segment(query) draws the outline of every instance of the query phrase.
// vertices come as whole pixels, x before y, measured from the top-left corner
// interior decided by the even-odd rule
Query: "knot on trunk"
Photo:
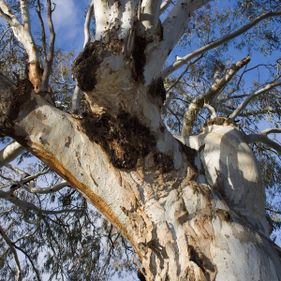
[[[11,83],[10,83],[8,88],[3,87],[0,91],[0,121],[1,131],[6,133],[10,132],[13,128],[13,121],[17,118],[20,108],[26,101],[30,101],[30,96],[33,89],[33,86],[29,80],[25,79],[19,81],[16,87]]]
[[[110,34],[112,33],[108,33],[103,39],[102,41],[97,41],[88,43],[82,52],[78,56],[74,62],[72,68],[73,76],[77,82],[80,89],[85,92],[88,92],[94,89],[97,82],[96,74],[101,64],[107,56],[108,57],[120,54],[122,52],[123,42],[115,37],[117,36],[113,34],[111,39]]]
[[[204,127],[215,125],[228,126],[238,127],[237,126],[237,125],[232,119],[225,117],[220,116],[218,117],[217,117],[207,121],[206,122],[204,125]]]
[[[113,165],[120,169],[132,169],[136,167],[138,159],[145,157],[155,146],[155,140],[148,128],[141,124],[138,119],[125,112],[121,112],[115,118],[106,113],[99,115],[93,114],[88,116],[82,120],[82,126],[90,139],[102,146],[108,155]]]

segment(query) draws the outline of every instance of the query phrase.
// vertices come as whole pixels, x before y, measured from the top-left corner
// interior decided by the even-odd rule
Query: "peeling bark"
[[[140,259],[146,280],[214,280],[218,281],[257,280],[281,280],[281,273],[279,269],[280,259],[267,236],[267,227],[264,217],[264,195],[253,156],[238,130],[219,119],[208,124],[205,129],[197,138],[199,150],[183,149],[165,133],[148,122],[142,126],[128,112],[114,117],[106,114],[80,120],[74,119],[70,115],[55,108],[41,97],[32,93],[32,87],[27,91],[16,92],[12,83],[3,81],[1,89],[1,97],[14,103],[18,96],[22,97],[20,106],[15,107],[12,119],[7,111],[0,111],[1,129],[21,143],[74,186],[114,224],[131,243]],[[112,147],[116,156],[124,156],[124,148],[131,143],[136,147],[147,143],[149,148],[142,154],[141,149],[133,165],[124,167],[116,166],[112,160]],[[125,146],[119,143],[121,139],[125,141]],[[232,164],[225,167],[229,160]],[[147,106],[138,103],[138,107]],[[136,82],[135,92],[139,87]],[[222,172],[229,177],[222,177]],[[4,120],[11,119],[9,124]]]
[[[255,159],[243,136],[233,122],[219,117],[209,122],[200,134],[195,136],[184,135],[178,138],[184,145],[177,142],[161,124],[161,108],[166,95],[160,71],[169,52],[177,43],[183,32],[184,24],[194,11],[210,1],[196,1],[188,0],[178,1],[163,24],[164,34],[158,21],[161,1],[144,1],[148,6],[143,7],[140,1],[113,1],[93,0],[96,28],[95,41],[88,43],[73,65],[73,73],[79,87],[85,94],[89,110],[80,120],[54,107],[41,96],[35,94],[41,81],[38,60],[29,61],[29,79],[14,85],[0,74],[0,133],[12,137],[44,162],[84,195],[110,222],[114,224],[131,243],[140,259],[143,269],[141,270],[147,281],[179,280],[208,281],[281,280],[280,258],[269,239],[264,209],[264,192]],[[243,64],[247,63],[247,59],[233,66],[230,73],[210,90],[209,97],[213,97]],[[200,96],[191,115],[206,103],[206,96]],[[180,24],[180,29],[174,30],[175,23]],[[4,2],[0,0],[1,14],[3,9]],[[146,11],[154,17],[145,18]],[[7,18],[10,12],[5,9]]]

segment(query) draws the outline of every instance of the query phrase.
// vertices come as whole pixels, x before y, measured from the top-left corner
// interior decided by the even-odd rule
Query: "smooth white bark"
[[[8,145],[3,149],[0,152],[0,167],[1,167],[7,164],[13,160],[26,150],[25,149],[22,145],[17,142],[12,142],[12,143]]]

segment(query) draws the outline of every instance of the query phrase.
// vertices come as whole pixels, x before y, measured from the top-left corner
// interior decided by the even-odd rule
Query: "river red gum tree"
[[[100,0],[92,1],[86,20],[95,18],[95,42],[89,42],[87,35],[85,47],[75,61],[73,67],[73,74],[77,84],[77,92],[83,92],[88,104],[87,114],[83,117],[67,113],[55,107],[49,98],[48,79],[51,71],[54,37],[51,2],[47,1],[49,25],[51,33],[49,48],[43,66],[31,35],[27,1],[20,1],[22,20],[17,19],[5,2],[0,0],[0,13],[10,24],[16,37],[24,46],[29,59],[29,77],[15,85],[6,76],[0,75],[0,114],[1,134],[13,137],[21,145],[38,157],[76,188],[120,230],[133,246],[142,264],[141,271],[147,280],[217,280],[281,280],[280,257],[269,237],[269,229],[265,216],[265,195],[255,158],[248,144],[254,138],[241,133],[233,120],[247,104],[247,99],[231,116],[211,118],[198,136],[191,133],[199,112],[206,105],[213,109],[211,102],[241,68],[249,63],[250,57],[243,58],[232,65],[211,85],[209,90],[193,99],[184,116],[182,134],[175,138],[165,128],[161,120],[161,111],[165,98],[163,78],[193,58],[243,33],[264,19],[279,16],[281,11],[269,12],[260,16],[232,34],[205,46],[193,53],[176,60],[173,65],[163,70],[166,59],[185,31],[185,24],[196,10],[206,5],[210,1],[198,0],[177,0],[163,22],[159,22],[159,16],[171,1],[133,0],[110,1]],[[279,145],[267,138],[267,134],[255,135],[257,140],[280,149]],[[281,85],[280,80],[267,84],[265,91]],[[18,153],[20,146],[11,147],[10,159],[13,152]],[[87,21],[85,28],[86,36],[89,25]]]

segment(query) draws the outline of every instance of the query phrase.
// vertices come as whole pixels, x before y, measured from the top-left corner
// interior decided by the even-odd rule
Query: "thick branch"
[[[256,143],[260,142],[263,143],[269,147],[273,148],[275,150],[281,155],[281,145],[275,141],[271,140],[273,139],[268,138],[267,133],[268,135],[267,131],[266,133],[261,132],[263,133],[257,134],[251,134],[246,136],[246,142],[249,143]],[[280,130],[277,131],[280,133]]]
[[[146,33],[146,37],[148,37],[153,36],[159,24],[159,20],[160,10],[161,0],[144,0],[142,1],[141,2],[141,22],[144,28],[144,32]]]
[[[165,77],[167,76],[195,57],[206,52],[211,49],[215,48],[221,45],[226,43],[231,40],[239,36],[247,31],[252,28],[260,22],[266,19],[273,17],[279,16],[281,15],[281,11],[276,11],[278,12],[268,12],[256,18],[249,23],[232,33],[210,43],[202,47],[183,57],[177,57],[177,59],[172,65],[168,67],[163,71],[162,76]]]
[[[135,204],[135,196],[128,198],[128,191],[126,183],[127,173],[116,169],[110,162],[108,154],[103,150],[101,146],[93,141],[90,136],[96,132],[94,127],[92,132],[87,134],[83,132],[88,129],[78,120],[48,104],[41,96],[29,93],[29,97],[23,98],[20,107],[16,107],[12,117],[7,112],[0,110],[0,131],[8,134],[30,150],[34,154],[65,179],[71,186],[75,187],[86,197],[114,224],[122,231],[124,235],[133,242],[137,243],[130,234],[130,226],[128,229],[128,217],[123,213],[123,208],[128,209]],[[1,88],[1,98],[14,104],[16,97],[16,92],[8,89],[14,85],[7,82],[2,84],[0,78]],[[15,118],[8,123],[8,125],[13,124],[13,129],[5,130],[6,123],[8,118]],[[5,197],[10,196],[7,194],[0,194]],[[15,197],[9,197],[10,200],[15,200]],[[15,117],[20,115],[20,119]],[[72,155],[75,150],[75,156]],[[123,176],[123,180],[119,179]]]
[[[237,117],[240,112],[244,110],[249,103],[254,99],[263,94],[276,87],[281,86],[281,81],[277,81],[269,83],[267,85],[260,89],[255,92],[247,97],[229,116],[229,118],[234,119]]]
[[[0,167],[1,167],[7,164],[13,160],[18,156],[25,151],[25,148],[17,142],[12,142],[12,143],[8,145],[3,149],[0,152]]]
[[[163,28],[163,40],[155,46],[151,50],[147,56],[147,63],[144,74],[146,83],[149,84],[155,77],[159,76],[159,70],[161,70],[166,60],[168,55],[178,42],[184,33],[186,29],[186,22],[196,10],[207,4],[210,0],[199,0],[195,1],[191,0],[185,0],[183,1],[178,1],[168,16],[162,24]]]
[[[250,57],[247,57],[233,65],[227,70],[225,75],[221,79],[217,79],[206,93],[201,94],[195,97],[191,102],[184,116],[182,134],[181,132],[182,137],[185,137],[189,135],[200,110],[203,108],[204,104],[207,103],[217,95],[227,84],[238,71],[245,65],[250,62]]]

